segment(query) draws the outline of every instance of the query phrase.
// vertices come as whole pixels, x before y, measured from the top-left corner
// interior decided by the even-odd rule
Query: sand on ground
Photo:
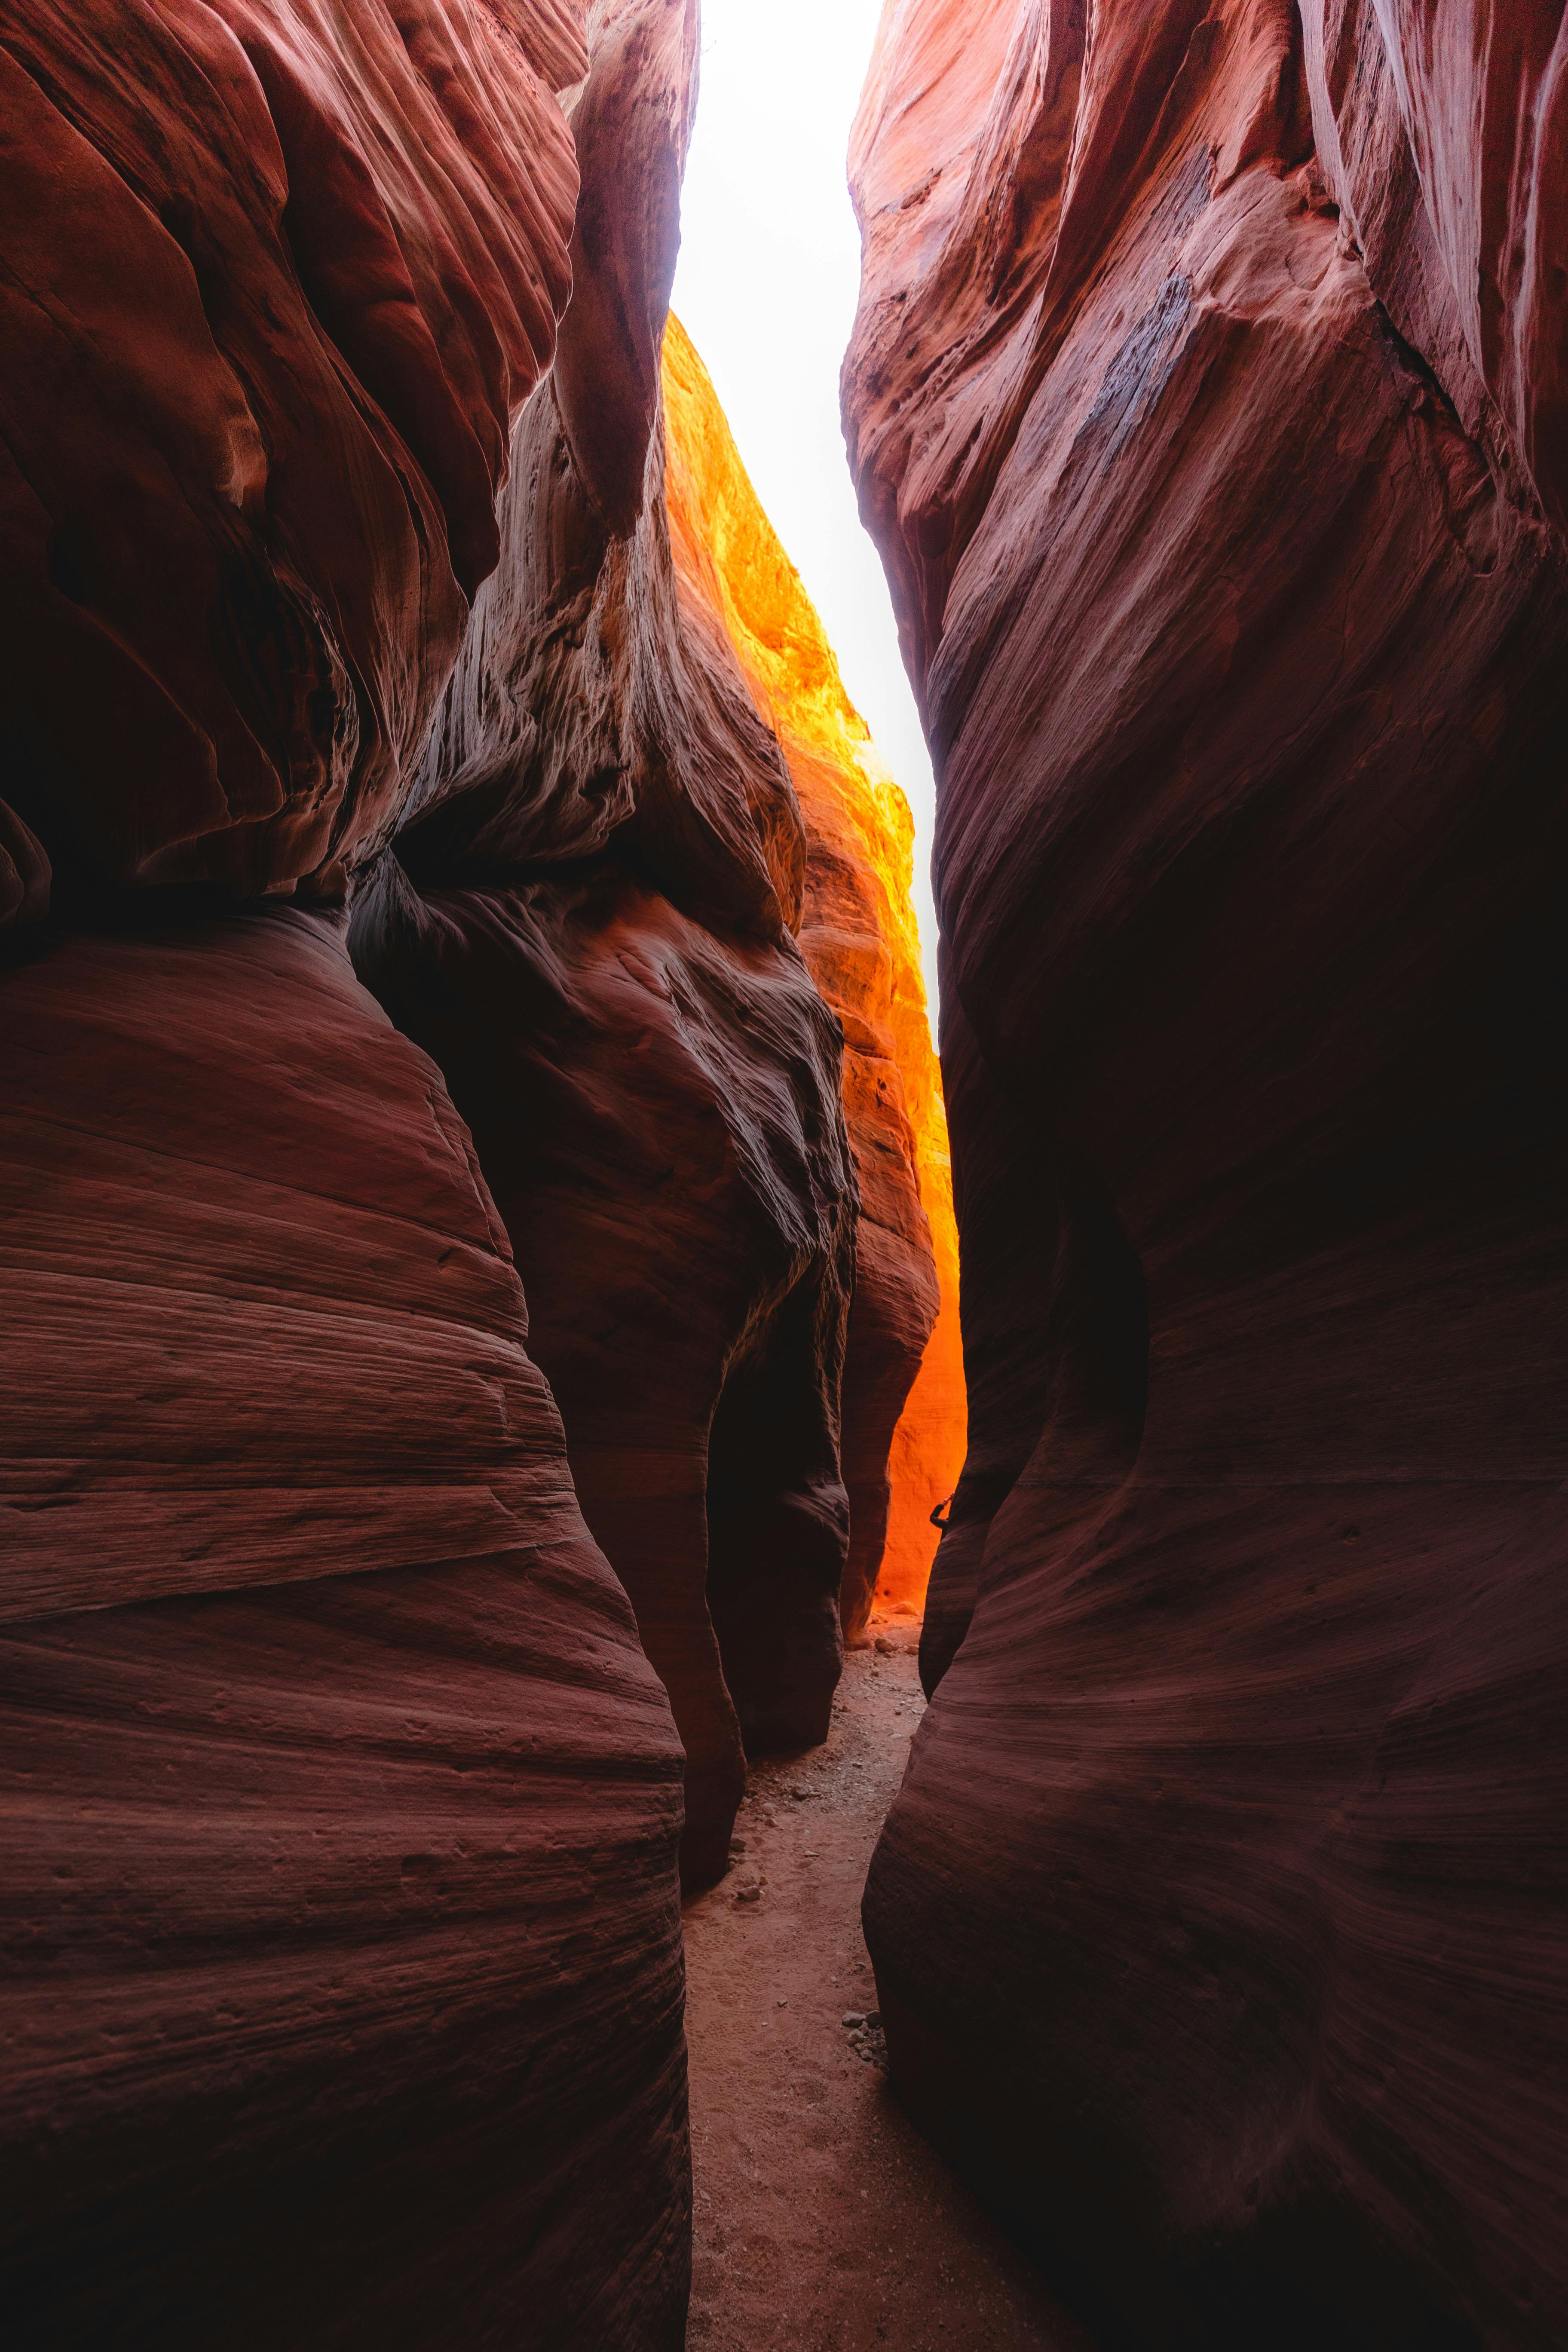
[[[689,2343],[695,2352],[864,2352],[887,2344],[905,2352],[1094,2352],[1089,2337],[908,2120],[887,2083],[879,2034],[841,2022],[875,2010],[876,1994],[858,1911],[868,1863],[924,1706],[916,1667],[919,1624],[908,1617],[872,1622],[873,1645],[849,1654],[827,1744],[797,1759],[755,1765],[735,1834],[744,1846],[725,1881],[685,1906],[695,2212],[694,2281]],[[761,1881],[760,1897],[742,1903],[740,1891]]]

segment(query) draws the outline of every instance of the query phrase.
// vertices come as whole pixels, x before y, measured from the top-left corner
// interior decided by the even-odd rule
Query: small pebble
[[[740,1889],[735,1895],[736,1904],[751,1904],[760,1901],[762,1891],[760,1886],[753,1885]]]

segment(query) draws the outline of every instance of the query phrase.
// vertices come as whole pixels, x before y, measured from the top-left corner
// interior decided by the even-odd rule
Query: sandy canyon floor
[[[755,1767],[735,1834],[743,1846],[723,1884],[687,1905],[688,2024],[696,2206],[694,2284],[689,2343],[703,2352],[855,2352],[886,2345],[923,2352],[1092,2352],[1089,2339],[913,2128],[889,2087],[877,2025],[845,2024],[875,2012],[876,1990],[860,1929],[859,1902],[869,1857],[924,1706],[916,1664],[919,1626],[910,1618],[872,1623],[873,1644],[848,1656],[827,1744],[798,1759]]]

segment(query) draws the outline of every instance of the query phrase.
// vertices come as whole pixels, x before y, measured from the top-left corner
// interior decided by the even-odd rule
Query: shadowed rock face
[[[723,1874],[748,1747],[802,1746],[824,1737],[840,1656],[837,1606],[847,1513],[837,1465],[837,1406],[851,1267],[853,1186],[836,1088],[837,1038],[797,959],[778,945],[713,933],[612,859],[550,879],[412,889],[399,877],[362,904],[357,938],[363,969],[392,1013],[438,1056],[516,1242],[529,1302],[531,1349],[545,1366],[566,1420],[577,1493],[635,1604],[644,1648],[670,1694],[687,1755],[683,1875],[700,1885]]]
[[[507,1244],[439,1076],[354,982],[336,919],[291,909],[62,938],[4,982],[3,1213],[7,1334],[0,1694],[6,2079],[1,2251],[8,2340],[18,2345],[517,2342],[677,2346],[682,2340],[688,2200],[679,1922],[672,1863],[681,1822],[679,1745],[620,1587],[583,1523],[550,1391],[523,1349],[524,1300]]]
[[[17,2345],[514,2345],[638,2352],[682,2341],[690,2252],[678,1879],[719,1875],[750,1748],[820,1739],[839,1668],[847,1521],[840,1412],[860,1195],[845,1120],[843,1032],[797,943],[828,903],[784,754],[721,622],[678,585],[666,509],[659,370],[697,47],[696,0],[239,0],[9,9],[0,1],[6,360],[0,486],[0,1203],[3,1276],[0,2029],[10,2061],[0,2141],[0,2303]],[[875,1040],[857,1042],[851,1098],[878,1255],[847,1412],[868,1557],[881,1548],[887,1448],[936,1302],[910,1138]]]
[[[212,883],[256,896],[351,856],[388,824],[463,629],[467,599],[496,559],[494,510],[513,414],[547,363],[564,300],[577,173],[554,90],[584,69],[579,13],[553,0],[513,0],[489,10],[450,0],[328,9],[314,0],[226,0],[158,12],[128,0],[26,3],[0,8],[5,236],[4,677],[0,792],[71,874],[104,883]]]
[[[938,895],[946,935],[943,1044],[963,1261],[971,1453],[933,1580],[924,1664],[935,1697],[872,1869],[865,1909],[896,2076],[915,2110],[1080,2291],[1110,2340],[1152,2346],[1547,2347],[1568,2329],[1563,1805],[1568,1622],[1562,1576],[1563,1204],[1562,277],[1543,257],[1562,214],[1560,11],[1364,6],[902,0],[887,14],[854,142],[867,275],[844,390],[861,504],[883,548],[939,770]]]
[[[586,71],[579,11],[548,5],[128,5],[4,11],[6,333],[0,825],[0,1228],[6,1343],[0,1356],[1,1949],[0,2275],[8,2343],[678,2346],[684,2336],[689,2202],[676,1851],[682,1822],[679,1739],[620,1584],[584,1523],[507,1237],[441,1076],[355,980],[331,898],[397,818],[477,582],[496,558],[495,499],[519,409],[551,359],[578,175],[556,93]]]
[[[592,68],[571,113],[584,183],[574,254],[574,290],[553,373],[521,420],[500,515],[502,562],[485,590],[394,851],[355,908],[354,950],[361,971],[396,1020],[440,1062],[512,1238],[530,1304],[530,1341],[560,1401],[584,1510],[630,1594],[648,1655],[668,1691],[687,1752],[686,1884],[722,1874],[748,1748],[801,1747],[825,1737],[842,1655],[837,1601],[849,1528],[839,1456],[839,1393],[854,1266],[857,1191],[840,1096],[841,1034],[796,947],[807,846],[788,770],[717,623],[682,609],[666,518],[659,370],[694,68],[695,9],[640,0],[595,13]]]

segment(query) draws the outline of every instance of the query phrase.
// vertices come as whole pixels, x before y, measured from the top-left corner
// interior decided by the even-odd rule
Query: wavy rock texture
[[[4,983],[5,1479],[3,1915],[6,2191],[0,2230],[8,2340],[17,2345],[467,2343],[680,2344],[688,2202],[679,1921],[672,1863],[681,1819],[679,1745],[622,1591],[581,1520],[551,1394],[523,1349],[524,1302],[508,1246],[438,1075],[358,987],[335,919],[291,910],[61,940]]]
[[[587,70],[580,12],[552,0],[136,5],[4,11],[6,340],[0,902],[0,1189],[5,1194],[3,1814],[0,2300],[15,2344],[675,2347],[684,2336],[689,2200],[676,1853],[682,1820],[680,1746],[621,1588],[583,1521],[507,1239],[439,1075],[355,981],[330,899],[397,819],[476,585],[500,544],[493,506],[518,410],[549,361],[567,280],[577,165],[556,96]]]
[[[585,69],[579,12],[557,1],[358,0],[212,0],[160,9],[132,0],[9,3],[0,12],[5,368],[0,520],[5,540],[0,792],[69,871],[101,883],[216,883],[247,896],[282,888],[342,859],[388,825],[457,647],[472,590],[497,558],[494,510],[513,414],[549,362],[564,299],[577,173],[555,92]]]
[[[717,622],[682,607],[666,519],[659,374],[695,57],[695,7],[633,0],[595,12],[593,67],[571,114],[583,175],[572,298],[554,370],[521,422],[500,516],[502,562],[485,589],[395,850],[354,910],[355,959],[377,995],[445,1072],[515,1246],[531,1310],[531,1345],[560,1401],[583,1509],[630,1593],[647,1654],[668,1690],[687,1754],[686,1883],[705,1885],[723,1874],[748,1749],[804,1746],[825,1737],[842,1655],[837,1608],[849,1524],[839,1453],[839,1393],[855,1258],[856,1186],[840,1096],[841,1038],[795,943],[808,852],[790,774]]]
[[[439,1058],[515,1241],[530,1303],[531,1343],[561,1401],[582,1506],[634,1601],[644,1646],[670,1695],[687,1755],[683,1876],[700,1885],[723,1874],[748,1747],[803,1746],[824,1736],[840,1658],[836,1600],[847,1546],[848,1509],[838,1473],[837,1402],[853,1263],[852,1180],[837,1094],[837,1050],[828,1014],[784,947],[709,929],[613,860],[558,878],[411,888],[397,868],[356,913],[360,963],[388,1010]]]
[[[895,0],[886,14],[853,149],[867,275],[844,390],[863,509],[883,548],[939,770],[938,893],[946,937],[943,1045],[962,1249],[971,1452],[932,1585],[924,1663],[936,1694],[871,1872],[865,1909],[895,2072],[905,2098],[1078,2286],[1112,2343],[1545,2347],[1568,2332],[1568,2059],[1562,1823],[1568,1624],[1560,1563],[1563,1433],[1563,540],[1562,19],[1559,8],[1109,0]]]
[[[1465,0],[1443,9],[1421,0],[1307,0],[1300,11],[1314,135],[1384,305],[1430,364],[1472,438],[1484,436],[1518,470],[1560,530],[1568,526],[1568,290],[1562,264],[1563,224],[1568,206],[1568,33],[1561,8],[1538,0]]]
[[[879,760],[864,721],[849,702],[820,621],[756,497],[706,371],[679,321],[671,318],[664,339],[663,378],[667,441],[666,491],[678,576],[694,626],[720,624],[784,753],[805,824],[806,861],[799,942],[814,981],[845,1029],[844,1097],[862,1206],[844,1378],[843,1455],[852,1520],[840,1609],[847,1635],[861,1631],[874,1596],[921,1601],[937,1538],[930,1515],[952,1492],[963,1462],[964,1402],[957,1318],[957,1255],[944,1110],[930,1033],[911,895],[913,823],[902,793]]]

